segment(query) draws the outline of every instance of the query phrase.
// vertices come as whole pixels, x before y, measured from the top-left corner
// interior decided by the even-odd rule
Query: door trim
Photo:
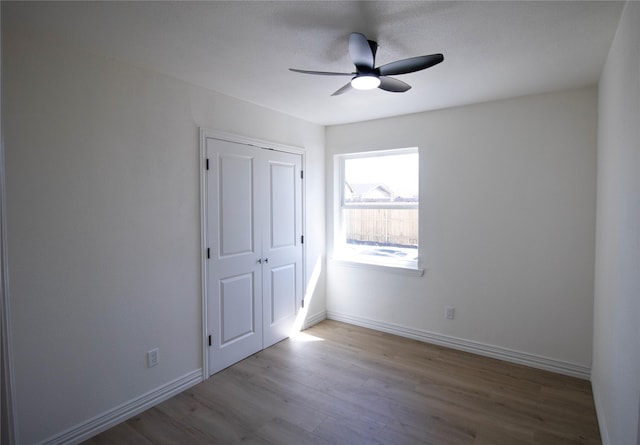
[[[204,381],[210,377],[209,368],[208,321],[208,306],[207,297],[208,293],[207,266],[207,248],[208,244],[207,229],[207,194],[206,155],[206,139],[214,139],[256,147],[264,149],[280,151],[300,155],[302,170],[306,170],[306,151],[301,148],[216,130],[200,127],[200,154],[199,158],[200,186],[200,202],[201,270],[201,281],[202,315],[201,319],[202,327],[202,365]],[[302,181],[301,189],[302,195],[302,235],[306,236],[306,181]],[[302,270],[303,290],[307,280],[306,273],[306,243],[302,243]]]
[[[18,414],[17,415],[15,380],[13,357],[13,346],[12,337],[9,278],[8,253],[7,247],[8,237],[6,221],[6,186],[4,130],[4,116],[0,109],[0,369],[0,441],[5,438],[8,444],[19,443]],[[0,102],[2,102],[3,95],[0,89]],[[0,8],[0,21],[2,18],[2,8]],[[2,70],[0,70],[0,82],[2,77]],[[0,47],[0,57],[2,52]]]

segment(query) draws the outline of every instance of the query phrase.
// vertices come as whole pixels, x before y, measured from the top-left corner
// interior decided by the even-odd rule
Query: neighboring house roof
[[[399,194],[383,183],[350,183],[345,180],[345,200],[348,202],[416,202],[418,197],[412,196],[404,196]]]
[[[350,183],[346,182],[347,199],[356,201],[359,200],[382,200],[387,201],[392,199],[395,195],[391,189],[382,183]]]

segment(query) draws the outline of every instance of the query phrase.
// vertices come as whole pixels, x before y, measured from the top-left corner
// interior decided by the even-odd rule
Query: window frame
[[[413,275],[422,276],[425,270],[419,268],[420,258],[420,241],[419,236],[417,232],[417,254],[415,260],[405,260],[385,258],[376,258],[350,253],[346,241],[346,223],[344,210],[349,209],[416,209],[419,214],[420,202],[420,197],[418,193],[418,203],[397,204],[380,202],[376,203],[350,203],[345,200],[345,164],[348,159],[373,158],[406,154],[417,154],[420,158],[420,151],[418,147],[407,148],[375,150],[354,153],[334,154],[334,169],[335,187],[334,192],[333,261],[341,265],[354,267],[396,272]]]

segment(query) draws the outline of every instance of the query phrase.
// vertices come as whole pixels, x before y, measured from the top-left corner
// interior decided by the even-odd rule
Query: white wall
[[[334,154],[416,146],[420,147],[420,265],[427,269],[423,278],[342,266],[328,260],[327,304],[328,316],[428,339],[451,341],[456,345],[509,354],[516,351],[535,365],[543,365],[548,358],[552,369],[588,377],[591,356],[595,217],[597,94],[595,87],[579,90],[527,97],[356,124],[329,127],[327,131],[327,160],[330,166]],[[328,220],[332,219],[332,171],[327,171]],[[456,320],[445,320],[445,305],[456,306]]]
[[[630,1],[625,8],[600,81],[599,100],[597,227],[595,285],[593,367],[592,380],[603,440],[604,444],[640,444],[640,131],[640,17],[640,3]]]
[[[60,433],[201,368],[200,210],[199,205],[199,126],[306,149],[308,277],[317,262],[323,259],[324,241],[324,198],[324,128],[116,61],[94,55],[20,28],[11,20],[11,7],[4,12],[3,91],[4,95],[9,276],[19,436],[23,445],[58,437]],[[310,313],[324,313],[324,279],[321,275]],[[157,346],[160,351],[160,366],[148,369],[145,365],[145,352]]]

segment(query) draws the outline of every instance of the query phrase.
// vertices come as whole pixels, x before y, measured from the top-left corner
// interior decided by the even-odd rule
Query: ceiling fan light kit
[[[349,53],[357,71],[349,73],[313,71],[290,68],[291,71],[306,74],[337,76],[354,76],[351,81],[332,94],[334,96],[342,94],[352,89],[369,90],[377,88],[391,92],[406,92],[412,87],[403,81],[387,76],[406,74],[426,69],[442,62],[445,57],[441,54],[435,54],[408,58],[389,63],[376,68],[375,63],[376,52],[378,47],[377,42],[369,40],[361,33],[351,33],[349,40]]]
[[[369,90],[373,89],[378,88],[381,82],[378,76],[372,75],[360,75],[353,78],[350,83],[353,88],[360,90]]]

